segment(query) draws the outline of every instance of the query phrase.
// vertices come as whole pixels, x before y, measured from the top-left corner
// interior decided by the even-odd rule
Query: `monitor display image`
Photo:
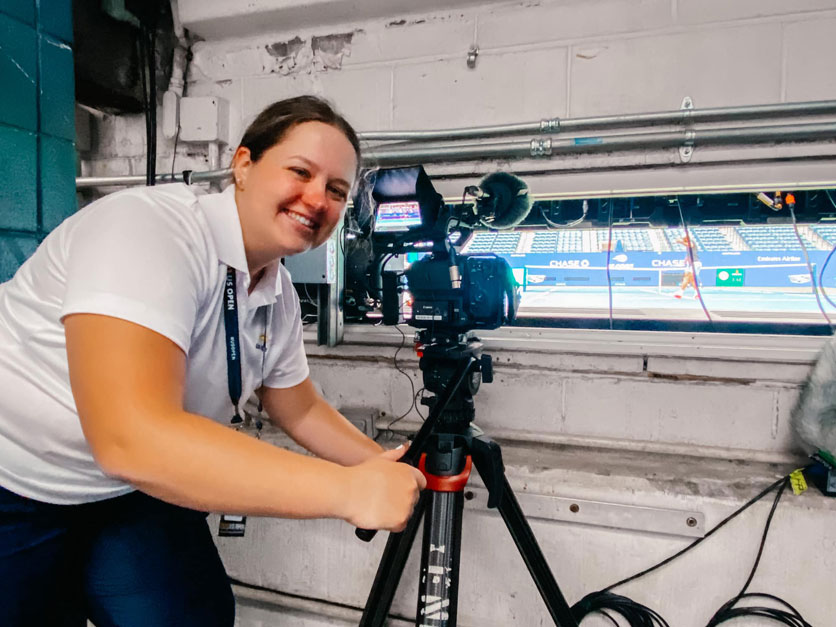
[[[408,229],[420,226],[422,223],[419,204],[416,200],[406,202],[398,202],[382,203],[378,206],[374,231],[380,233],[390,233],[407,231]]]

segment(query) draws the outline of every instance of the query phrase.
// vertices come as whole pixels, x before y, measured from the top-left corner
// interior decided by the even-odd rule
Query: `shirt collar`
[[[241,273],[245,278],[244,284],[248,287],[251,279],[246,258],[240,221],[234,195],[235,187],[230,185],[220,193],[207,194],[199,197],[198,201],[202,208],[214,241],[219,261]],[[280,260],[276,260],[267,266],[264,275],[250,296],[250,300],[264,300],[264,304],[275,301],[282,291],[282,284],[279,270]]]

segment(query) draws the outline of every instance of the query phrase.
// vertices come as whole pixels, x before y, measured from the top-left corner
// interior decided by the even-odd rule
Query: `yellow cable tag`
[[[793,491],[796,496],[801,494],[809,488],[803,473],[803,469],[797,469],[790,474],[790,481]]]

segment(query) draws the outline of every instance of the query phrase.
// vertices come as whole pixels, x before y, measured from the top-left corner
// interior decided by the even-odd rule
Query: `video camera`
[[[366,273],[373,299],[380,302],[384,324],[406,323],[435,335],[462,333],[475,329],[494,329],[513,320],[519,307],[520,291],[507,260],[492,254],[459,254],[453,242],[463,242],[474,227],[508,228],[522,222],[531,207],[527,186],[518,178],[506,173],[488,175],[479,185],[465,189],[476,200],[472,204],[448,208],[421,165],[377,170],[365,201],[370,203],[371,226],[370,231],[372,263]],[[402,255],[418,257],[406,270],[385,270],[392,259]],[[407,301],[407,316],[403,315],[403,292],[411,294],[411,302]]]

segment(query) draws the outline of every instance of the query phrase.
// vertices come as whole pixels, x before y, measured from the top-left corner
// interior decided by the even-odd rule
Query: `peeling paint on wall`
[[[351,45],[355,32],[346,33],[323,36],[314,36],[311,42],[311,46],[313,53],[315,63],[320,67],[324,69],[341,69],[344,56],[350,56],[351,49]]]
[[[272,64],[264,68],[269,72],[284,75],[299,73],[305,71],[310,72],[313,56],[309,43],[297,36],[287,42],[277,42],[264,46],[271,59]]]
[[[291,40],[284,42],[277,42],[265,46],[265,48],[272,57],[280,58],[284,58],[296,55],[305,45],[305,41],[297,36]]]
[[[314,36],[308,41],[297,36],[290,40],[272,43],[263,46],[270,58],[263,69],[270,73],[285,75],[305,73],[333,69],[341,69],[343,62],[343,57],[350,56],[352,40],[355,34],[362,31],[348,32],[322,36]]]

